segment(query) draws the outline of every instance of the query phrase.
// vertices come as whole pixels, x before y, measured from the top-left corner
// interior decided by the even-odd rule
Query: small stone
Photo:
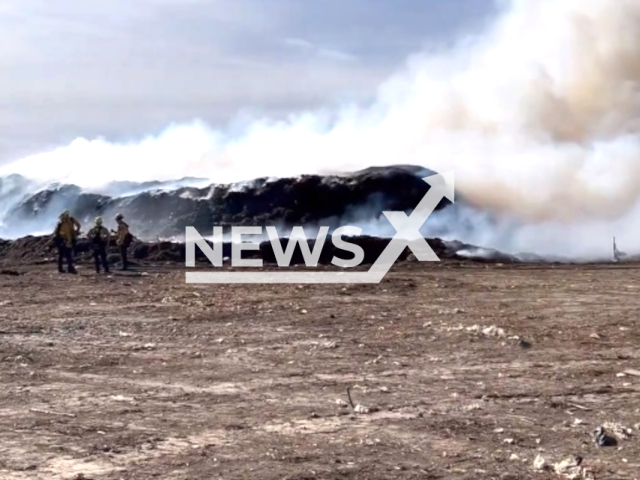
[[[544,470],[546,465],[546,461],[545,460],[542,456],[539,455],[538,454],[534,460],[533,465],[534,470]]]
[[[603,447],[616,446],[617,444],[616,439],[607,435],[605,429],[602,427],[598,427],[594,433],[594,440],[597,446]]]

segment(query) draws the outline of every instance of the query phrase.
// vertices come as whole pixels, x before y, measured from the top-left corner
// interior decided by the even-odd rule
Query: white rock
[[[537,455],[533,463],[533,468],[536,470],[543,470],[545,467],[546,463],[545,459],[541,456]]]

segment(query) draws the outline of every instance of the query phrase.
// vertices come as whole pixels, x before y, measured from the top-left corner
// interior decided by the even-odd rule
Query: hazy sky
[[[373,95],[378,84],[401,66],[407,56],[432,43],[449,41],[461,32],[476,28],[495,12],[492,0],[57,0],[0,0],[0,144],[0,163],[66,143],[77,137],[91,138],[102,135],[113,141],[136,140],[142,136],[156,134],[171,123],[202,119],[214,125],[224,125],[237,112],[247,108],[271,116]]]

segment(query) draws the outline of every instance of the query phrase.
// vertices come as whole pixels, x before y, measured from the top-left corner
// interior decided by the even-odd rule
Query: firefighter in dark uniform
[[[96,272],[101,274],[101,267],[103,268],[105,273],[110,273],[107,255],[110,239],[110,234],[108,229],[103,226],[103,219],[99,216],[95,221],[95,226],[89,231],[88,236],[93,252]]]
[[[122,263],[121,270],[127,270],[129,265],[128,262],[127,251],[133,239],[129,229],[128,223],[124,222],[124,218],[122,214],[117,214],[115,218],[117,225],[117,229],[114,233],[116,234],[116,244],[118,245]]]

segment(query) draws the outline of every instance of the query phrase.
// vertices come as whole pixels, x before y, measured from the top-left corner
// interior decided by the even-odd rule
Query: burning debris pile
[[[117,212],[123,213],[140,238],[152,240],[158,237],[169,238],[184,235],[186,225],[209,233],[214,225],[245,225],[258,226],[277,225],[281,227],[326,225],[333,228],[352,222],[369,222],[378,220],[384,211],[408,211],[414,208],[431,187],[421,179],[435,173],[421,167],[411,166],[393,166],[367,169],[347,175],[304,175],[299,177],[274,179],[262,178],[236,184],[195,186],[196,180],[163,184],[111,184],[98,191],[87,192],[74,185],[51,186],[34,194],[30,189],[18,194],[16,187],[5,192],[0,187],[0,201],[9,206],[0,220],[0,237],[11,238],[37,234],[54,226],[60,212],[68,208],[85,225],[98,216],[111,219]],[[452,204],[444,198],[437,207],[438,211]],[[20,184],[15,178],[13,184]]]

